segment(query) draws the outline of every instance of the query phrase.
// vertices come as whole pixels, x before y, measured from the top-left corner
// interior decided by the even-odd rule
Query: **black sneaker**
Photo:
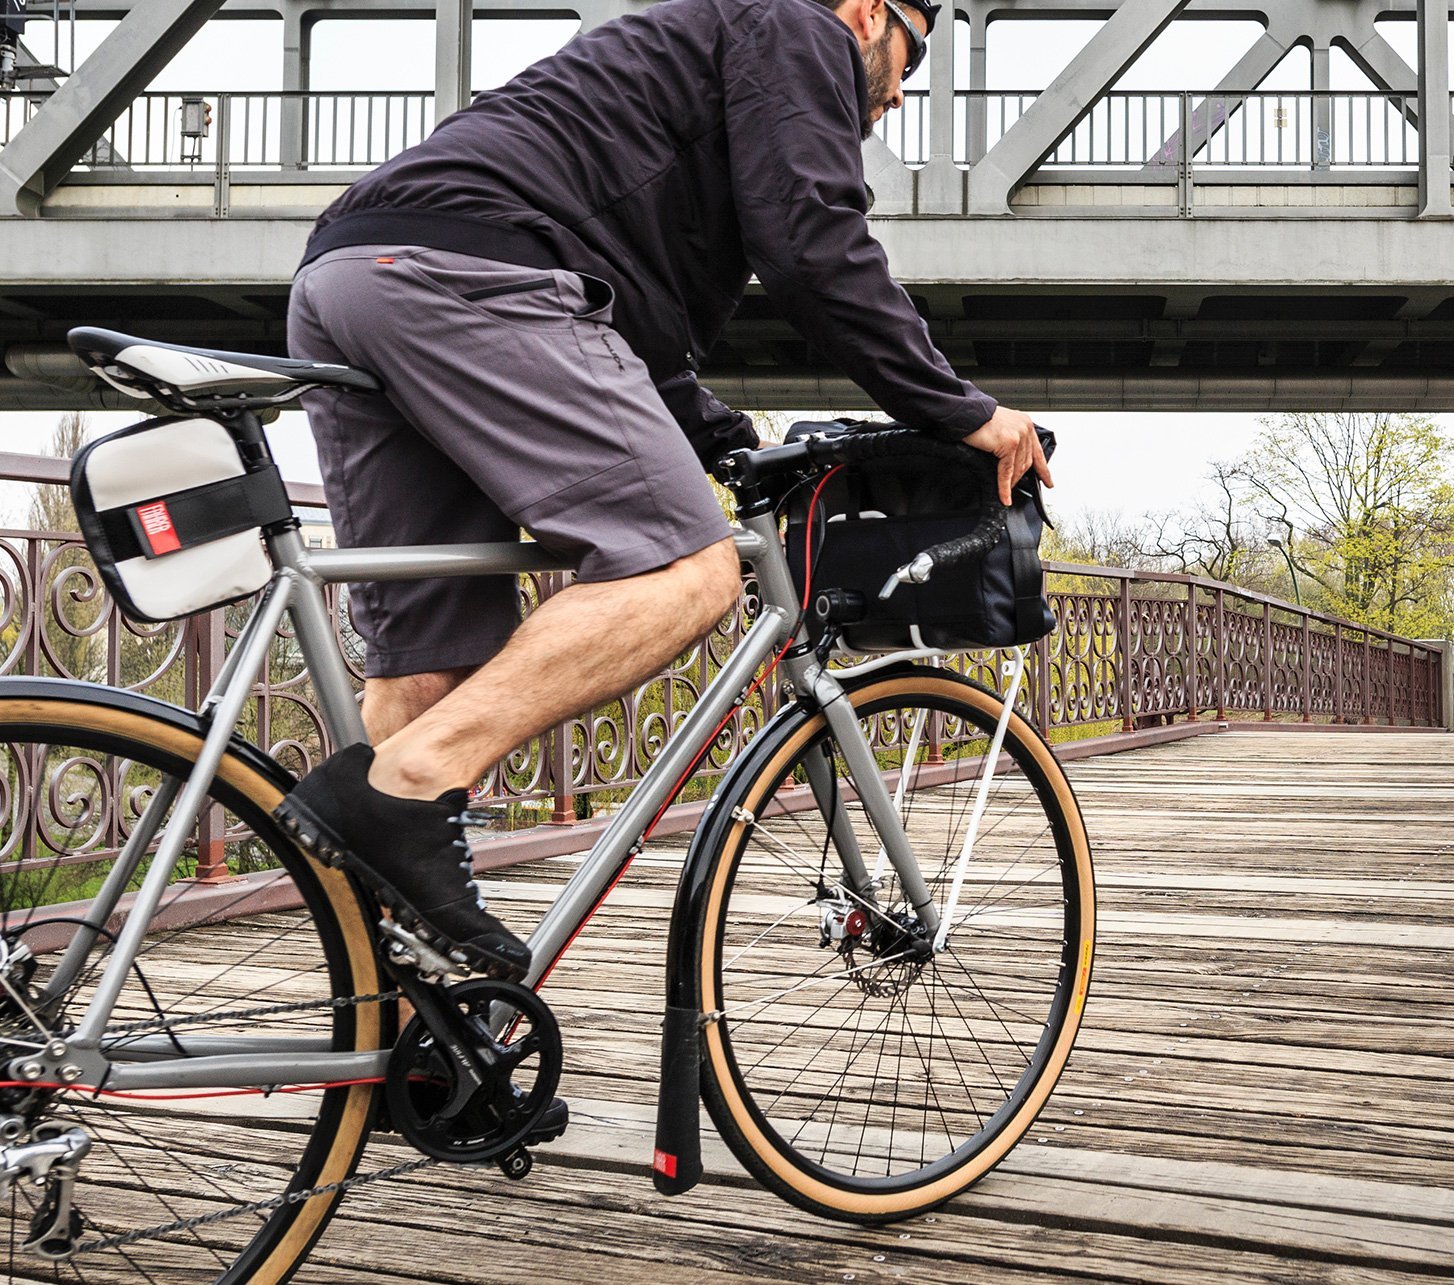
[[[472,877],[472,865],[461,819],[468,802],[464,789],[448,790],[433,801],[400,798],[376,791],[366,779],[375,754],[370,746],[355,744],[338,751],[305,777],[285,798],[273,813],[302,847],[327,863],[351,868],[373,889],[403,927],[418,934],[472,971],[513,980],[523,977],[532,962],[529,947],[484,909]]]

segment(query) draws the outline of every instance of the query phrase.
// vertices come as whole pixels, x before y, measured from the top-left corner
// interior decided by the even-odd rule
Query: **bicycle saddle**
[[[150,340],[100,328],[82,327],[68,331],[69,347],[100,377],[130,397],[167,399],[168,395],[222,397],[243,396],[270,403],[287,401],[314,387],[327,386],[357,391],[381,391],[381,382],[368,372],[343,365],[199,348]]]

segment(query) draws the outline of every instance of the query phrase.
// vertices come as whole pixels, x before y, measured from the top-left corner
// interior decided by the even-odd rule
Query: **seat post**
[[[270,450],[259,415],[249,407],[237,410],[212,412],[213,417],[232,435],[237,444],[246,468],[251,472],[260,467],[273,463]]]

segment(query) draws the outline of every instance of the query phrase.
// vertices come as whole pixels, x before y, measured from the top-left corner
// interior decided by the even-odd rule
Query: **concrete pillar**
[[[435,125],[470,101],[470,74],[472,47],[473,0],[436,0],[436,21]]]
[[[1419,79],[1420,171],[1419,218],[1454,218],[1454,208],[1451,204],[1451,115],[1450,111],[1449,0],[1417,0]]]
[[[1436,725],[1442,726],[1447,730],[1454,731],[1454,641],[1434,639],[1421,639],[1424,645],[1440,650],[1442,654],[1440,692],[1440,711],[1442,718]]]
[[[305,20],[304,0],[285,0],[282,7],[284,28],[283,49],[283,89],[286,95],[299,95],[284,98],[281,113],[281,159],[284,168],[304,169],[307,161],[307,131],[310,118],[303,98],[310,86],[311,24]]]

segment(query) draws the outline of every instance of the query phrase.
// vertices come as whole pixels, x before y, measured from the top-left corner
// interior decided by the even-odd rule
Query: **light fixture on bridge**
[[[212,104],[199,97],[184,97],[181,102],[180,113],[180,131],[182,139],[182,160],[186,162],[197,162],[201,161],[202,141],[209,136],[212,119]]]

